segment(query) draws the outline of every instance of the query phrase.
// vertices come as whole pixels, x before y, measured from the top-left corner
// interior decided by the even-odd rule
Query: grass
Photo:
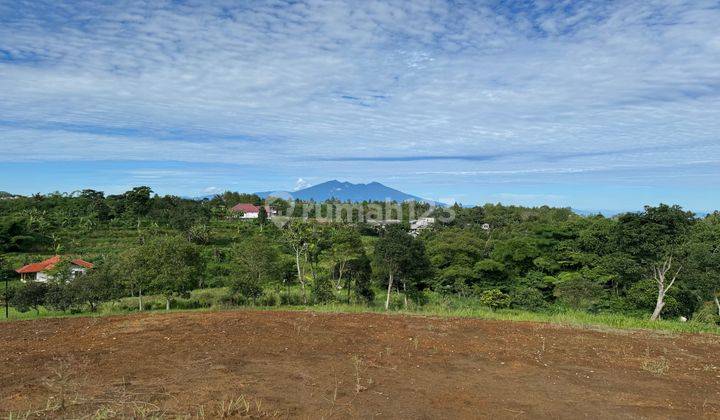
[[[427,305],[403,309],[397,305],[387,313],[393,315],[435,316],[440,317],[472,318],[489,320],[549,323],[582,328],[606,328],[622,330],[651,330],[675,333],[706,333],[720,335],[720,327],[697,322],[684,322],[665,320],[653,321],[628,315],[603,313],[597,314],[571,310],[560,310],[541,312],[508,309],[494,310],[479,306],[450,307],[444,302],[434,302]],[[383,296],[378,296],[378,300],[369,306],[355,304],[335,303],[316,305],[239,306],[231,308],[220,303],[222,297],[228,290],[224,288],[194,290],[188,299],[179,299],[170,312],[192,311],[247,310],[309,311],[329,313],[386,313],[381,302]],[[11,320],[64,317],[118,315],[136,312],[137,298],[128,297],[115,302],[103,304],[98,312],[73,314],[51,311],[41,308],[39,317],[34,311],[24,313],[20,313],[11,308]],[[153,312],[164,313],[164,299],[160,296],[147,296],[143,298],[147,307],[154,308]],[[183,309],[178,309],[182,302],[195,302],[205,298],[204,307],[187,306]]]
[[[666,331],[676,333],[706,333],[720,335],[720,328],[706,324],[689,322],[685,323],[674,321],[661,320],[653,322],[648,320],[617,314],[592,314],[580,311],[568,310],[556,313],[542,312],[532,312],[520,310],[493,310],[486,308],[449,309],[440,307],[424,307],[419,310],[393,310],[388,313],[394,315],[411,315],[464,318],[472,318],[490,320],[524,322],[550,323],[583,328],[607,327],[612,329],[627,330],[651,330]],[[384,308],[376,307],[364,307],[356,305],[336,304],[302,307],[277,307],[265,309],[294,310],[309,310],[319,312],[344,313],[385,313]]]

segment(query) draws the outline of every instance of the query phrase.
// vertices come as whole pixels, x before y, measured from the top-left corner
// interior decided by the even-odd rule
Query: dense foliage
[[[360,203],[350,206],[351,223],[304,220],[298,216],[323,215],[333,203],[314,203],[310,210],[278,199],[273,205],[295,218],[277,225],[264,210],[258,220],[239,220],[228,210],[239,202],[262,203],[258,196],[227,192],[210,199],[196,200],[154,195],[149,187],[137,187],[123,194],[105,196],[102,192],[87,190],[71,194],[49,194],[0,200],[0,253],[5,254],[4,276],[14,274],[7,270],[54,254],[79,256],[97,265],[85,275],[74,279],[63,278],[61,268],[50,284],[12,282],[10,301],[20,311],[46,306],[62,310],[95,310],[101,302],[134,295],[139,309],[144,295],[163,295],[169,308],[172,301],[203,287],[228,287],[227,303],[308,304],[336,301],[371,305],[378,294],[387,308],[423,306],[429,294],[465,298],[492,309],[512,308],[539,311],[571,309],[599,313],[626,313],[648,318],[654,311],[666,318],[685,316],[716,324],[720,318],[720,213],[698,218],[677,206],[662,205],[612,218],[579,216],[568,209],[487,205],[470,208],[452,207],[456,217],[439,222],[415,236],[408,234],[408,218],[382,227],[360,221],[373,210],[372,203]],[[404,216],[410,204],[394,204],[395,215]],[[428,205],[418,205],[419,211],[426,211]]]

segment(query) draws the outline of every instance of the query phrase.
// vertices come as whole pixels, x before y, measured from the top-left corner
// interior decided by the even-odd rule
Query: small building
[[[427,229],[431,227],[435,224],[435,218],[431,217],[423,217],[416,220],[410,220],[410,232],[413,236],[417,236],[422,230]]]
[[[248,203],[240,203],[231,208],[231,211],[237,213],[241,213],[240,218],[245,219],[255,219],[259,217],[260,206],[258,206]],[[277,211],[271,207],[266,205],[264,207],[269,218],[277,214]]]
[[[42,282],[46,282],[52,279],[52,275],[49,274],[62,259],[58,254],[52,257],[40,262],[28,264],[14,271],[20,274],[22,282],[32,280]],[[91,263],[80,259],[69,260],[70,266],[70,278],[74,278],[85,273],[87,269],[91,269],[95,266]]]

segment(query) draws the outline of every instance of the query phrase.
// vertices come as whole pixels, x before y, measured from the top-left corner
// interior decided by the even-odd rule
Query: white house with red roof
[[[259,217],[260,207],[249,203],[240,203],[231,208],[231,211],[240,214],[239,218],[246,219],[255,219]],[[277,211],[270,207],[266,205],[264,207],[269,218],[277,214]]]
[[[57,255],[37,263],[32,263],[15,270],[21,277],[21,281],[33,280],[41,282],[46,282],[52,279],[52,275],[50,273],[55,267],[59,263],[63,260],[61,256]],[[73,278],[85,273],[87,269],[91,269],[95,266],[91,263],[80,259],[67,260],[70,264],[70,277]]]

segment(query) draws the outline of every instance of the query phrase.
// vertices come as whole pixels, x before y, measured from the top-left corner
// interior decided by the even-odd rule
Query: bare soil
[[[94,318],[43,319],[0,324],[0,413],[62,418],[148,416],[326,418],[582,418],[720,418],[720,340],[718,336],[574,328],[547,324],[370,314],[342,314],[240,310],[236,311],[151,314]]]

